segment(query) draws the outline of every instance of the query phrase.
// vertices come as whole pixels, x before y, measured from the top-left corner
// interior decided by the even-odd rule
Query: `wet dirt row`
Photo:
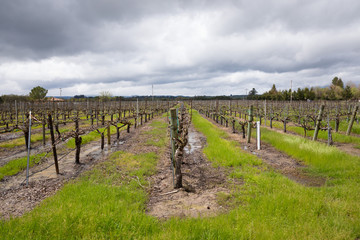
[[[158,164],[158,170],[157,174],[151,177],[152,185],[150,196],[147,209],[148,214],[155,216],[160,219],[167,219],[174,216],[179,217],[199,217],[212,216],[220,213],[226,211],[226,207],[218,204],[217,196],[220,192],[225,193],[229,193],[229,182],[227,178],[228,174],[224,168],[214,168],[210,162],[206,158],[202,151],[206,143],[206,139],[202,134],[195,130],[193,126],[189,126],[189,141],[185,149],[184,159],[181,168],[183,175],[183,188],[179,189],[174,189],[173,184],[173,173],[170,158],[170,149],[160,160]]]

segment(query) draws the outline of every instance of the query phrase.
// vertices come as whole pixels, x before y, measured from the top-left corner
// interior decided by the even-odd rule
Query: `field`
[[[193,101],[180,102],[119,102],[39,103],[32,106],[17,104],[1,106],[0,163],[0,239],[245,239],[360,239],[360,125],[357,118],[357,104],[347,102],[306,102],[222,101]],[[31,152],[28,185],[26,176],[27,154],[25,139],[30,143]],[[257,146],[256,121],[261,121],[261,147]],[[32,109],[32,124],[27,113]],[[32,137],[27,138],[29,125]]]

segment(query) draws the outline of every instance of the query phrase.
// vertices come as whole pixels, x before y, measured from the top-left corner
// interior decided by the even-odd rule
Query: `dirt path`
[[[289,156],[286,154],[279,151],[269,144],[261,142],[261,150],[257,150],[256,143],[256,139],[252,138],[250,145],[246,141],[246,137],[244,140],[242,137],[242,133],[233,133],[231,127],[227,128],[223,126],[210,119],[206,119],[208,120],[221,129],[229,134],[229,138],[240,143],[242,148],[243,149],[251,153],[256,155],[272,168],[294,181],[306,186],[317,187],[324,185],[327,179],[323,178],[309,175],[305,172],[306,165]],[[278,131],[281,132],[281,130]]]
[[[58,148],[60,175],[56,174],[52,156],[40,164],[30,169],[30,175],[29,186],[25,186],[26,172],[24,171],[14,176],[7,177],[0,182],[0,219],[3,218],[7,219],[11,216],[19,216],[29,211],[46,198],[54,194],[68,181],[75,178],[83,172],[92,168],[97,163],[105,160],[111,152],[128,149],[131,145],[130,140],[138,135],[142,128],[146,128],[146,124],[144,127],[134,129],[129,133],[122,132],[119,143],[115,140],[111,146],[105,145],[104,151],[101,151],[100,144],[100,140],[91,142],[81,147],[81,164],[75,164],[75,151],[70,151],[65,148]],[[114,141],[115,136],[112,136]]]
[[[155,216],[161,219],[166,219],[174,216],[181,217],[197,217],[212,216],[225,211],[224,207],[218,204],[216,195],[220,192],[228,193],[228,182],[226,178],[227,173],[221,168],[213,168],[203,153],[202,150],[206,143],[205,137],[191,126],[189,127],[189,141],[188,145],[185,149],[184,161],[182,165],[183,181],[184,188],[176,190],[173,187],[173,178],[171,165],[169,157],[170,155],[170,148],[158,163],[158,171],[156,175],[152,176],[153,185],[151,189],[150,197],[147,209],[148,214]]]

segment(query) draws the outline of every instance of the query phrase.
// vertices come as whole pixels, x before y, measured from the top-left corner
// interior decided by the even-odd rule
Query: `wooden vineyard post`
[[[264,124],[266,127],[267,113],[267,105],[266,100],[265,98],[264,105]]]
[[[247,143],[250,143],[251,141],[251,130],[253,118],[253,105],[251,105],[249,111],[249,119],[248,123],[247,136],[248,134],[247,139]]]
[[[137,98],[136,107],[136,111],[135,126],[135,130],[137,125],[138,125],[139,113],[139,105],[138,100]]]
[[[360,106],[356,105],[353,111],[349,124],[347,130],[346,135],[350,135],[353,124],[359,107]]]
[[[190,114],[190,121],[192,121],[192,99],[190,102],[190,109],[191,107]]]
[[[339,107],[338,104],[336,108],[336,112],[335,127],[335,132],[338,132],[340,121]]]
[[[53,127],[52,118],[51,114],[48,114],[48,123],[50,130],[51,141],[53,153],[55,166],[56,172],[58,174],[59,174],[59,170],[58,163],[57,155],[55,142],[54,131]]]
[[[101,132],[101,150],[105,149],[104,148],[104,132]]]
[[[116,124],[117,136],[117,140],[121,139],[120,138],[120,126],[119,128]]]
[[[18,126],[18,113],[17,102],[15,99],[15,107],[16,121],[16,126]]]
[[[351,109],[352,107],[353,106],[349,105],[347,115],[347,122],[349,122],[350,117],[351,113]]]
[[[93,126],[94,118],[93,114],[93,110],[91,108],[91,114],[90,112],[91,116],[90,114],[91,122],[91,126]]]
[[[24,122],[24,126],[23,130],[25,139],[26,149],[28,149],[29,145],[28,146],[29,131],[29,116],[30,115],[26,114],[26,118],[28,118],[28,120],[27,120],[25,124]]]
[[[232,133],[233,133],[237,132],[235,130],[235,119],[233,119],[232,122]]]
[[[174,169],[176,169],[175,156],[176,147],[176,143],[175,139],[179,138],[178,137],[178,132],[177,115],[177,111],[175,108],[171,108],[173,109],[170,109],[170,114],[171,128],[170,126],[171,132],[171,150],[172,150],[171,154],[171,158],[173,173],[173,184],[175,188],[174,176],[176,174],[174,173]]]
[[[107,138],[108,141],[107,142],[109,146],[111,144],[111,140],[110,127],[110,123],[107,128],[107,136],[108,140]]]
[[[30,148],[31,140],[31,110],[29,113],[29,129],[28,144],[28,148],[27,161],[26,178],[26,184],[28,187],[29,179],[29,172],[30,158],[30,154],[31,146]]]
[[[80,135],[79,131],[79,127],[78,118],[76,118],[75,123],[75,143],[76,147],[75,162],[76,164],[80,164],[80,155],[82,139],[79,135]]]
[[[329,114],[327,118],[327,122],[328,138],[328,143],[326,143],[330,146],[333,145],[332,135],[331,131],[332,129],[330,125],[330,121]]]
[[[317,140],[318,133],[319,131],[322,118],[322,116],[325,105],[321,105],[319,112],[319,114],[316,121],[316,124],[314,133],[313,138],[312,140],[315,141]]]
[[[44,147],[46,143],[45,130],[46,132],[45,128],[46,122],[46,118],[43,114],[42,125],[42,133],[43,143]]]

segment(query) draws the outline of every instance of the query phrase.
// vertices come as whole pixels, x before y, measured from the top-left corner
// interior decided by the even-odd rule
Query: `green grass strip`
[[[340,151],[334,146],[328,146],[324,143],[316,142],[298,136],[294,136],[280,133],[265,128],[261,128],[261,140],[272,145],[279,150],[303,162],[312,166],[311,170],[321,175],[328,177],[337,181],[341,180],[346,181],[355,181],[360,183],[360,158],[356,156],[350,155],[344,152]]]
[[[360,138],[358,137],[352,136],[348,136],[344,134],[340,133],[335,133],[337,132],[332,131],[332,135],[333,139],[334,142],[347,143],[353,143],[359,145],[360,145]],[[287,131],[291,132],[304,136],[304,131],[302,127],[292,126],[287,126]],[[328,135],[327,131],[319,131],[318,134],[318,139],[326,140],[328,139]],[[273,127],[279,129],[283,129],[283,123],[279,122],[273,121]],[[307,132],[307,136],[313,136],[314,130],[308,130]]]
[[[0,167],[0,180],[1,180],[6,176],[10,176],[14,175],[23,170],[26,169],[27,165],[27,156],[25,157],[19,158],[11,161],[4,165]],[[31,167],[40,162],[41,158],[45,156],[46,153],[42,153],[35,155],[31,155],[29,161],[29,166]]]
[[[26,147],[25,146],[25,139],[23,133],[20,138],[15,139],[0,143],[0,147],[7,148],[12,148],[22,146]],[[43,140],[43,136],[42,133],[31,134],[31,143],[35,143]],[[67,132],[71,130],[70,129],[62,128],[64,129],[59,129],[59,132],[62,134]],[[47,140],[49,139],[49,135],[48,137],[50,131],[48,129],[46,132],[45,139]],[[53,134],[57,135],[56,132]]]

